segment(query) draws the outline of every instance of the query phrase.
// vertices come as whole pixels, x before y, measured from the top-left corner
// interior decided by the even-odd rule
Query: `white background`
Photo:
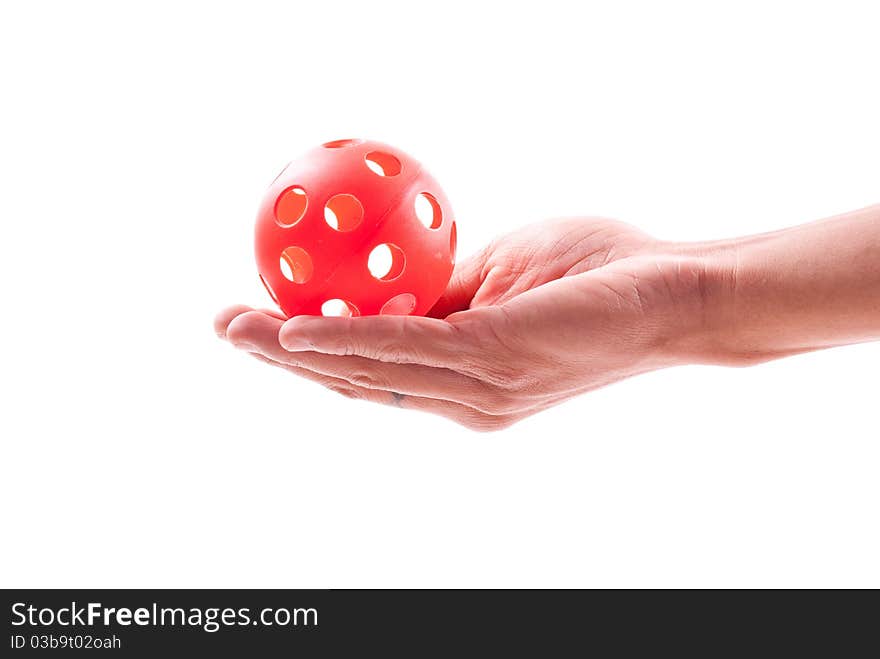
[[[519,225],[560,214],[599,214],[623,219],[665,239],[711,239],[779,228],[880,202],[880,44],[872,3],[552,3],[311,2],[147,5],[138,11],[125,3],[5,3],[0,11],[0,265],[3,284],[0,586],[180,587],[513,586],[880,586],[878,344],[842,348],[742,370],[696,367],[654,373],[590,394],[496,434],[474,434],[440,418],[348,400],[251,359],[214,338],[211,317],[227,303],[271,304],[256,276],[252,250],[253,219],[262,192],[284,163],[329,138],[361,136],[393,143],[418,157],[442,183],[456,210],[461,256]]]

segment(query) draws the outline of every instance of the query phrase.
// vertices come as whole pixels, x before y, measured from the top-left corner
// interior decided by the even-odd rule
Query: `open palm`
[[[497,430],[585,391],[643,372],[673,363],[666,348],[696,313],[693,291],[699,290],[701,271],[691,260],[675,254],[668,246],[621,222],[594,218],[570,218],[533,225],[496,240],[480,252],[457,265],[448,288],[427,317],[377,316],[355,318],[300,316],[285,320],[275,313],[240,306],[227,309],[216,318],[216,333],[258,358],[351,397],[440,414],[476,430]]]

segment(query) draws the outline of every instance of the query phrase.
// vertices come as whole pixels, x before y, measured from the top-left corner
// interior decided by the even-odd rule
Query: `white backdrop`
[[[564,586],[880,586],[878,344],[842,348],[741,370],[695,367],[654,373],[593,393],[495,434],[475,434],[439,418],[351,401],[251,359],[213,337],[211,317],[227,303],[271,304],[255,273],[251,243],[255,210],[265,187],[288,160],[326,139],[360,136],[393,143],[418,157],[443,185],[456,211],[461,256],[516,226],[560,214],[599,214],[624,219],[664,239],[710,239],[778,228],[880,202],[880,48],[872,3],[541,3],[326,2],[157,4],[137,10],[124,3],[6,3],[0,11],[0,205],[3,295],[0,585],[121,587]]]

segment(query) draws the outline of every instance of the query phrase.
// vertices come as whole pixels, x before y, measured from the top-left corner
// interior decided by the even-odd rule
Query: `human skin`
[[[377,316],[359,318],[298,316],[286,320],[279,313],[237,305],[220,313],[214,322],[217,335],[256,357],[349,397],[435,413],[476,430],[496,430],[583,393],[641,373],[683,364],[745,366],[802,352],[880,338],[880,205],[772,233],[714,242],[677,243],[658,240],[625,223],[599,218],[564,218],[533,225],[503,237],[457,265],[448,288],[427,317]]]

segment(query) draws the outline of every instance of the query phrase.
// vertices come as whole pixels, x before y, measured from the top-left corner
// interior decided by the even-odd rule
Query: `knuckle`
[[[382,389],[387,388],[387,384],[383,378],[379,377],[376,373],[367,371],[357,371],[350,374],[346,379],[352,384],[356,386],[368,389]]]
[[[327,385],[328,389],[347,398],[352,399],[360,399],[361,395],[355,389],[333,384],[335,385]]]
[[[336,355],[349,356],[360,354],[363,349],[364,348],[349,341],[346,341],[341,338],[334,338],[329,345],[329,352]]]
[[[537,379],[529,374],[531,358],[529,354],[530,346],[522,345],[516,337],[516,333],[511,327],[512,322],[507,308],[501,305],[493,308],[480,309],[480,318],[470,318],[467,324],[462,324],[458,329],[468,336],[462,344],[472,348],[463,350],[460,359],[463,369],[469,374],[496,388],[506,392],[526,392],[535,386]]]
[[[503,379],[503,383],[499,386],[509,394],[520,395],[524,395],[533,392],[540,383],[539,379],[529,373],[524,369],[521,368],[516,370],[509,370]]]
[[[497,432],[510,426],[515,422],[515,418],[509,416],[485,414],[480,412],[475,411],[467,414],[459,420],[460,424],[473,431],[483,433]]]
[[[496,361],[488,363],[484,360],[478,360],[469,365],[475,376],[488,385],[505,394],[514,394],[527,391],[534,386],[534,379],[527,374],[522,366]]]
[[[404,351],[402,347],[399,343],[392,343],[385,346],[375,354],[375,357],[383,361],[400,364],[404,362]]]

